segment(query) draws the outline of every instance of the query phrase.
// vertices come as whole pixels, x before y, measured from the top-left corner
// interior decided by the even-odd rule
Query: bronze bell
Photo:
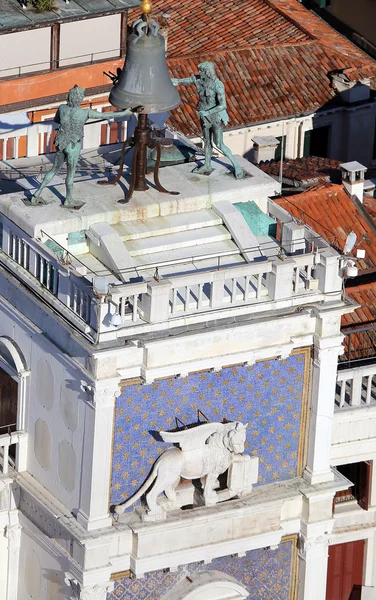
[[[158,32],[160,26],[152,19],[143,17],[133,24],[133,32],[129,36],[127,42],[127,53],[124,65],[118,81],[111,91],[109,98],[110,103],[115,107],[120,109],[142,105],[144,108],[143,113],[148,114],[168,111],[180,105],[180,97],[177,89],[173,86],[168,72],[165,54],[165,40]]]

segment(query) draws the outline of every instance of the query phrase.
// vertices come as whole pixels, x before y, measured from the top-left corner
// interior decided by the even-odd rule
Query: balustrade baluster
[[[262,286],[262,279],[263,275],[262,273],[258,273],[260,274],[256,275],[257,285],[256,298],[259,300],[261,298]]]
[[[184,311],[187,311],[189,308],[190,287],[191,286],[185,286],[185,290],[184,305]]]
[[[119,303],[119,312],[120,316],[124,317],[125,313],[125,303],[126,299],[125,297],[121,297]]]
[[[367,383],[366,400],[366,404],[370,404],[371,402],[372,385],[373,381],[373,375],[369,375],[367,378]]]
[[[340,382],[340,387],[341,387],[340,391],[340,395],[339,406],[341,408],[344,406],[345,402],[345,398],[346,390],[347,380],[344,380]]]
[[[7,444],[3,446],[3,469],[2,471],[5,476],[8,472],[9,462],[9,444],[8,446]]]
[[[137,321],[138,319],[138,295],[134,294],[136,295],[133,295],[133,307],[132,318],[133,322]]]
[[[45,286],[46,284],[47,289],[50,289],[51,277],[51,265],[47,263],[47,260],[45,265],[46,273],[46,281]]]
[[[249,296],[249,288],[250,276],[246,274],[245,279],[244,297],[244,301],[247,301]]]
[[[175,314],[176,312],[176,308],[177,298],[178,288],[173,288],[172,293],[172,314]]]
[[[21,238],[17,237],[17,248],[16,253],[17,255],[16,262],[21,265],[22,263],[22,242]]]
[[[199,311],[202,307],[203,297],[203,285],[204,284],[200,283],[198,285],[198,296],[197,307]]]
[[[234,277],[232,280],[231,298],[231,303],[232,303],[236,302],[236,293],[237,283],[237,279]]]
[[[72,299],[72,308],[75,313],[77,313],[77,288],[73,283],[72,285],[73,296]]]

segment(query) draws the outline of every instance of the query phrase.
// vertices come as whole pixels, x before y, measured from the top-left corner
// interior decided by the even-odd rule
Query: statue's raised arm
[[[68,92],[67,103],[60,106],[57,111],[54,120],[59,126],[55,141],[56,151],[54,163],[52,168],[45,176],[41,184],[31,199],[31,204],[38,204],[43,189],[50,183],[53,178],[60,170],[63,164],[67,163],[66,190],[66,197],[64,202],[64,206],[72,208],[79,208],[85,203],[75,201],[72,194],[74,177],[80,155],[84,133],[84,126],[89,119],[105,119],[126,116],[143,108],[144,107],[140,106],[119,111],[102,113],[88,108],[81,108],[80,105],[84,98],[84,94],[85,90],[76,85]]]
[[[195,84],[199,99],[197,108],[201,123],[204,144],[205,160],[203,165],[194,169],[193,172],[205,175],[209,175],[213,170],[211,164],[213,152],[213,144],[215,144],[222,154],[228,158],[233,166],[235,178],[240,179],[244,177],[245,173],[235,159],[230,149],[224,144],[223,137],[223,125],[227,125],[229,120],[227,110],[225,88],[223,84],[216,75],[214,63],[210,62],[203,62],[198,65],[198,74],[185,79],[172,79],[173,85],[190,85]]]

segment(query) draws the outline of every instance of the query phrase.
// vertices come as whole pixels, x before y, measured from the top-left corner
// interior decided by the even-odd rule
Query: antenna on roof
[[[281,152],[280,167],[279,178],[279,182],[281,186],[281,194],[282,192],[282,186],[283,170],[284,150],[284,121],[282,124],[282,128],[281,147]]]
[[[351,231],[348,235],[346,239],[345,245],[343,251],[344,254],[349,254],[353,249],[355,245],[357,237],[355,233],[356,232]]]
[[[345,271],[345,276],[348,278],[352,278],[357,277],[358,273],[358,269],[356,265],[354,260],[349,257],[345,257],[343,260],[342,266]],[[343,254],[346,255],[350,254],[354,248],[357,237],[353,231],[348,234],[343,251]]]

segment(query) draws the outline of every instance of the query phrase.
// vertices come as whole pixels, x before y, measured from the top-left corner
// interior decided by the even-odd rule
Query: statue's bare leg
[[[235,179],[240,179],[244,178],[245,174],[244,170],[240,166],[235,159],[230,149],[224,144],[223,137],[223,132],[221,124],[215,124],[213,126],[214,142],[217,147],[231,162],[234,168],[235,174]]]
[[[64,202],[64,206],[69,206],[78,207],[84,204],[83,202],[81,203],[75,202],[73,198],[73,189],[74,177],[80,155],[81,148],[81,144],[82,143],[78,142],[73,145],[74,146],[70,145],[65,149],[65,153],[67,161],[66,193],[66,198]]]
[[[212,505],[218,502],[218,497],[214,489],[215,486],[218,481],[217,474],[207,474],[204,486],[204,495],[205,505]]]
[[[52,168],[49,172],[47,172],[41,184],[35,193],[31,198],[31,204],[37,204],[40,196],[43,190],[51,181],[59,171],[64,162],[64,156],[63,151],[57,150]]]
[[[205,161],[203,165],[199,167],[195,167],[192,172],[196,173],[209,175],[213,170],[211,166],[212,152],[213,149],[212,144],[212,130],[211,126],[207,126],[203,121],[201,122],[203,131],[204,145]]]
[[[176,488],[180,482],[180,477],[178,477],[173,483],[166,488],[165,492],[166,498],[170,501],[172,505],[176,505],[177,497],[176,492]]]

